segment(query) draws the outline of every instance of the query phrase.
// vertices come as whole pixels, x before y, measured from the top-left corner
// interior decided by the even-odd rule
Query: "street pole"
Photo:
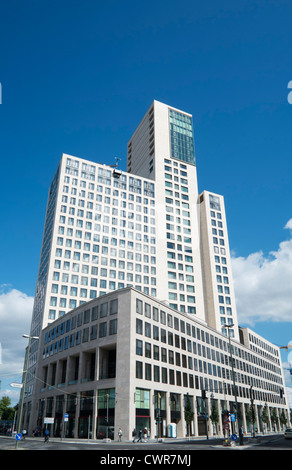
[[[29,340],[25,365],[24,376],[24,378],[22,390],[21,402],[19,418],[18,425],[18,434],[20,433],[21,429],[21,424],[23,411],[24,399],[26,385],[28,368],[29,357],[31,342],[32,339],[39,339],[39,337],[27,335],[23,335],[24,338],[28,338]],[[16,440],[16,449],[18,449],[18,440]]]

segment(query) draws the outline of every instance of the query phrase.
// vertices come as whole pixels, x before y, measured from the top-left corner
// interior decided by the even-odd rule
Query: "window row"
[[[149,202],[148,198],[155,198],[155,188],[153,183],[144,182],[144,189],[138,184],[134,181],[128,185],[124,182],[122,178],[116,179],[113,182],[113,186],[112,183],[111,178],[103,177],[98,177],[96,182],[100,183],[95,187],[95,184],[91,183],[88,184],[88,188],[90,192],[88,194],[88,199],[93,199],[93,191],[101,192],[101,185],[104,187],[106,195],[111,193],[111,187],[116,188],[113,192],[113,194],[116,198],[118,195],[118,189],[122,190],[122,194],[123,198],[126,198],[126,193],[124,192],[128,189],[129,193],[128,196],[129,200],[134,200],[134,195],[139,195],[137,202],[141,203],[142,201],[141,195],[145,196],[144,197],[143,202],[147,204]],[[69,175],[78,177],[78,170],[70,170],[65,172],[67,173],[64,179],[65,186],[63,188],[63,193],[68,193],[70,188],[66,185],[72,184],[73,187],[77,187],[79,182],[79,188],[87,188],[87,182],[83,180],[79,180],[76,178],[68,176]],[[83,197],[85,197],[85,191],[83,190],[81,195]],[[71,190],[71,194],[76,195],[76,192]],[[92,180],[96,179],[93,176]],[[149,200],[153,203],[152,199]],[[81,174],[81,179],[83,176]]]
[[[177,331],[187,335],[204,343],[209,344],[214,347],[229,354],[229,342],[220,337],[218,337],[198,327],[159,308],[137,298],[136,301],[136,313],[160,323],[160,324],[165,325],[169,328],[173,328]],[[258,357],[250,352],[249,350],[232,345],[232,349],[234,360],[237,361],[237,358],[241,358],[248,367],[248,363],[251,363],[268,370],[271,370],[280,375],[281,375],[280,369],[277,365]],[[147,337],[151,338],[151,330],[152,324],[146,321],[147,325],[145,326],[139,322],[137,322],[136,326],[138,334],[143,334],[147,331]],[[156,328],[154,334],[155,338],[159,339],[159,333],[158,336]],[[189,343],[187,341],[187,350],[191,351]],[[163,338],[169,333],[163,333]],[[142,321],[139,317],[135,319]]]
[[[136,339],[136,356],[140,356],[145,358],[159,361],[170,365],[184,368],[206,374],[210,376],[231,380],[232,376],[230,357],[215,351],[209,351],[199,344],[193,343],[193,354],[200,357],[195,357],[181,353],[172,349],[167,349],[148,342]],[[253,366],[249,366],[244,363],[237,361],[233,368],[239,370],[234,372],[236,383],[242,383],[249,384],[250,376],[253,375],[252,380],[254,384],[263,389],[272,390],[277,390],[278,384],[278,378],[275,374],[267,373],[267,371],[259,371],[259,369]],[[206,360],[199,359],[203,356]],[[211,359],[214,363],[210,363]],[[261,377],[259,380],[257,377]]]
[[[117,319],[113,319],[108,322],[102,322],[83,329],[69,335],[57,341],[52,343],[44,348],[43,353],[43,359],[58,353],[69,348],[94,340],[98,338],[102,338],[108,335],[115,335],[117,332]]]
[[[86,173],[90,173],[91,174],[96,175],[101,178],[109,178],[107,179],[113,178],[114,181],[117,176],[119,181],[126,182],[128,181],[130,185],[135,185],[133,186],[141,187],[144,182],[144,187],[148,189],[154,189],[154,183],[146,181],[123,172],[119,172],[118,176],[115,170],[109,170],[109,169],[83,162],[79,162],[78,160],[72,160],[71,158],[67,158],[66,163],[66,169],[69,174],[71,169],[80,170]],[[86,182],[84,181],[82,186],[86,186]]]
[[[118,313],[118,299],[114,299],[109,302],[105,302],[75,314],[58,325],[49,330],[45,335],[45,344],[58,337],[73,330],[77,327],[87,324],[98,319],[99,318],[103,318],[109,315],[113,315]]]
[[[166,367],[153,366],[137,361],[136,364],[136,378],[152,381],[189,388],[224,394],[231,396],[234,396],[234,389],[232,384],[220,381],[183,372],[165,368]],[[281,401],[277,390],[273,391],[276,393],[269,393],[259,390],[254,390],[255,399],[265,402],[280,403]],[[247,386],[237,386],[237,397],[250,398],[250,386],[253,382],[248,380]]]
[[[110,265],[110,268],[117,268],[122,271],[116,271],[116,269],[100,268],[102,267],[92,266],[89,270],[89,265],[81,265],[81,271],[83,275],[75,274],[70,275],[66,272],[61,273],[58,271],[53,271],[53,281],[61,281],[65,283],[70,282],[74,284],[88,285],[90,284],[94,285],[95,281],[93,280],[93,284],[91,284],[91,279],[97,279],[95,278],[91,278],[85,275],[90,274],[93,276],[98,276],[98,274],[103,277],[107,277],[108,276],[114,278],[124,279],[123,271],[121,270],[133,271],[135,266],[136,272],[142,272],[143,269],[144,274],[151,274],[151,276],[156,276],[156,267],[154,266],[135,264],[135,265],[131,262],[126,262],[120,259],[117,266],[117,260],[105,258],[101,258],[101,265],[104,266]],[[144,262],[147,262],[144,255]],[[118,272],[118,275],[113,274]],[[137,255],[135,259],[138,259]],[[57,266],[60,266],[59,262]]]
[[[67,271],[77,272],[78,273],[79,271],[83,272],[84,266],[79,263],[80,262],[63,261],[59,259],[55,259],[54,266],[55,269],[63,269]],[[83,252],[82,259],[79,261],[90,264],[90,261],[95,264],[100,264],[107,265],[105,258],[100,257],[97,255],[90,255]],[[152,265],[156,265],[156,256],[152,256],[147,261]],[[122,255],[121,250],[119,253],[122,259],[125,259],[126,253],[125,251]],[[130,256],[128,252],[128,259],[133,259],[132,255],[135,255],[132,252]],[[133,265],[131,269],[129,266],[129,270],[133,270]],[[137,272],[140,272],[137,268]],[[105,252],[104,254],[109,254]]]

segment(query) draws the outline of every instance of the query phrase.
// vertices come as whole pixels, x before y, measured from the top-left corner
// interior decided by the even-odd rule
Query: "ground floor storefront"
[[[188,436],[195,437],[205,436],[210,437],[227,437],[233,434],[238,434],[240,426],[243,426],[244,432],[251,435],[258,433],[281,432],[289,425],[289,417],[286,409],[263,403],[240,402],[217,397],[209,393],[203,393],[199,396],[159,390],[136,388],[134,395],[128,400],[113,388],[96,390],[87,390],[82,392],[55,394],[38,400],[34,422],[29,422],[29,415],[24,409],[23,422],[23,429],[29,429],[30,434],[42,434],[45,428],[48,428],[52,437],[89,439],[118,439],[118,429],[122,430],[123,438],[129,440],[135,435],[144,439],[162,438],[167,437],[180,438]]]

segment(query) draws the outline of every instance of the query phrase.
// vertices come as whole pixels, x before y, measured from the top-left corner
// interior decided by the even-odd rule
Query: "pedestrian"
[[[136,442],[137,434],[135,427],[132,433],[133,440],[134,444]]]
[[[147,427],[145,427],[144,430],[144,442],[147,442]]]
[[[150,428],[148,428],[147,433],[147,440],[149,443],[150,437]]]
[[[121,428],[119,428],[118,433],[119,442],[121,442],[122,435],[122,431]]]
[[[44,442],[48,442],[49,440],[49,434],[50,434],[48,429],[45,429],[44,434]]]
[[[139,433],[139,437],[138,442],[142,442],[142,429],[140,429]]]
[[[244,431],[243,426],[241,426],[239,430],[240,445],[243,445]]]

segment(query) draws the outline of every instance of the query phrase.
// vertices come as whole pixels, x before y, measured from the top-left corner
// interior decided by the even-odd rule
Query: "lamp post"
[[[29,339],[27,352],[25,364],[24,377],[22,391],[21,402],[20,407],[20,411],[18,425],[18,434],[20,433],[21,429],[21,425],[23,410],[24,398],[26,385],[28,368],[29,356],[31,344],[31,340],[33,339],[37,340],[40,338],[36,336],[32,336],[25,334],[24,333],[23,337]],[[16,450],[18,447],[18,440],[16,440]]]
[[[234,392],[235,403],[236,409],[236,417],[238,429],[239,431],[239,425],[238,421],[239,415],[238,411],[237,394],[235,380],[234,368],[233,361],[232,348],[231,346],[230,333],[229,329],[235,326],[234,325],[232,322],[231,324],[225,325],[228,330],[228,334],[229,348],[231,362],[232,376]]]

